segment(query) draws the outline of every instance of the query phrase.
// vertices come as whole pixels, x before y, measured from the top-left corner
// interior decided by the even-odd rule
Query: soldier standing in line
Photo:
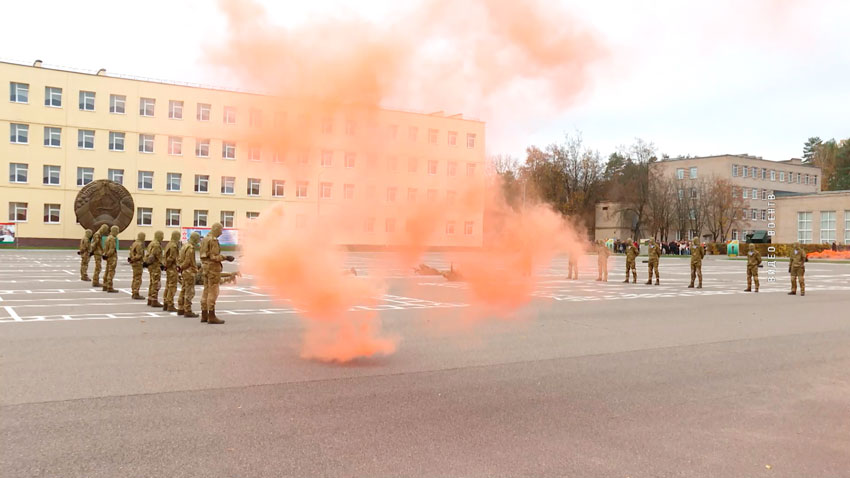
[[[698,277],[699,280],[697,288],[702,288],[703,278],[701,268],[703,258],[705,254],[704,246],[697,244],[692,251],[690,264],[691,266],[691,280],[688,288],[694,288],[695,279]]]
[[[597,281],[603,281],[607,282],[608,274],[608,258],[611,254],[607,246],[606,246],[601,240],[597,242],[597,254],[598,272],[598,276]]]
[[[94,256],[94,270],[93,274],[92,287],[101,287],[100,280],[102,265],[103,248],[101,238],[103,234],[106,234],[109,228],[105,223],[93,234],[91,241],[91,255]]]
[[[162,231],[155,231],[154,240],[149,243],[146,253],[144,263],[148,269],[149,275],[149,288],[147,305],[153,307],[162,307],[162,304],[158,302],[158,298],[161,282],[161,273],[162,253],[161,242],[164,236]]]
[[[91,281],[87,274],[91,251],[91,240],[93,233],[90,229],[86,229],[83,237],[80,242],[78,253],[81,258],[81,266],[80,271],[81,277],[81,281]]]
[[[208,249],[212,231],[211,230],[200,240],[201,282],[202,287],[201,302],[201,314],[202,322],[206,322],[208,315],[207,298],[209,293],[208,272],[208,267],[209,263],[208,258]]]
[[[192,232],[187,243],[182,246],[178,258],[178,266],[182,276],[182,283],[178,303],[177,313],[193,319],[199,316],[191,311],[193,299],[195,294],[195,277],[198,271],[195,259],[195,251],[198,247],[200,240],[200,235],[196,232]]]
[[[654,238],[650,240],[648,247],[648,254],[649,258],[648,262],[649,268],[649,278],[645,285],[652,285],[653,270],[655,275],[655,285],[659,285],[659,265],[661,250]]]
[[[214,223],[207,237],[210,238],[207,243],[208,276],[206,282],[209,291],[205,291],[207,295],[206,301],[207,311],[206,321],[202,315],[201,321],[211,324],[222,324],[226,321],[217,318],[215,314],[215,305],[219,294],[220,280],[222,269],[222,261],[233,262],[234,256],[222,256],[218,238],[222,232],[222,225],[219,223]]]
[[[636,283],[637,279],[636,264],[636,259],[639,254],[638,250],[635,246],[631,238],[628,238],[625,252],[626,258],[626,277],[624,283],[629,283],[629,272],[632,272],[633,279],[633,283]]]
[[[145,232],[138,232],[137,239],[130,247],[127,259],[131,266],[132,270],[132,280],[131,285],[132,299],[139,300],[143,299],[139,292],[142,283],[143,265],[145,250]]]
[[[176,293],[178,279],[177,264],[179,252],[179,247],[180,231],[173,231],[170,239],[163,253],[163,267],[166,273],[166,286],[164,294],[163,311],[176,312],[177,310],[174,306],[174,297]]]
[[[755,292],[758,292],[759,288],[758,268],[762,261],[761,255],[756,249],[754,244],[749,244],[747,256],[747,287],[744,292],[752,292],[752,282],[755,282]]]
[[[791,276],[791,290],[787,295],[796,295],[797,283],[799,279],[800,291],[800,295],[805,296],[805,284],[804,280],[805,266],[805,262],[807,262],[807,255],[800,243],[794,243],[789,259],[789,272]]]
[[[117,236],[119,232],[118,226],[112,226],[110,230],[110,234],[107,239],[102,253],[103,258],[106,262],[106,269],[104,275],[104,281],[103,290],[110,293],[117,293],[118,291],[114,289],[113,282],[116,271],[117,261]]]
[[[568,260],[568,274],[567,279],[578,280],[578,261],[579,257],[577,252],[570,252]]]

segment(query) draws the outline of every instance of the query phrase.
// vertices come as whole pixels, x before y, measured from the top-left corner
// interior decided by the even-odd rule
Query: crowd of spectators
[[[692,241],[670,241],[668,242],[660,242],[663,254],[668,255],[690,255],[692,245]],[[628,242],[616,239],[613,245],[613,249],[615,253],[625,253]],[[638,247],[637,243],[633,244]]]

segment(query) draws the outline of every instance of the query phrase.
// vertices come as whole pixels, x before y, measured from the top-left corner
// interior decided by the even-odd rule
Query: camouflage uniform
[[[578,280],[578,253],[570,252],[568,260],[568,274],[567,279],[571,279]]]
[[[81,259],[80,275],[81,281],[90,281],[90,279],[87,272],[91,254],[91,240],[93,233],[90,229],[86,229],[83,237],[80,242],[78,253]]]
[[[110,233],[103,250],[103,257],[106,261],[106,269],[104,275],[104,279],[103,290],[108,292],[115,293],[118,291],[113,288],[113,282],[116,271],[117,261],[117,236],[119,232],[118,226],[112,226]]]
[[[699,281],[697,288],[702,288],[703,278],[701,268],[703,259],[705,255],[705,248],[701,245],[697,244],[691,251],[691,260],[690,264],[691,268],[691,279],[688,288],[694,288],[695,280],[698,276]]]
[[[800,295],[805,296],[805,284],[804,280],[805,264],[807,260],[807,255],[800,243],[795,243],[790,255],[789,272],[791,276],[791,291],[788,295],[796,295],[797,283],[799,279],[800,291]]]
[[[178,264],[182,277],[181,291],[179,297],[177,311],[178,315],[182,315],[192,318],[198,317],[198,315],[193,313],[191,309],[193,300],[195,293],[195,277],[198,271],[195,259],[195,251],[200,240],[200,236],[197,232],[193,232],[190,236],[188,242],[182,246],[178,258]]]
[[[747,256],[747,288],[744,292],[748,292],[752,291],[752,283],[755,282],[755,292],[758,292],[759,288],[758,268],[762,261],[761,255],[756,249],[754,244],[749,244]]]
[[[607,282],[608,274],[608,258],[611,253],[607,246],[600,241],[597,246],[597,253],[598,275],[597,281],[603,281]]]
[[[178,263],[178,258],[180,247],[179,243],[180,235],[179,231],[173,231],[170,239],[163,253],[163,258],[166,275],[166,285],[164,295],[163,310],[171,312],[176,312],[177,310],[174,306],[174,298],[177,289],[178,275],[177,267]]]
[[[158,302],[158,297],[161,284],[161,271],[162,253],[161,242],[163,238],[163,231],[156,231],[154,239],[148,246],[145,257],[145,263],[148,268],[149,276],[149,280],[148,305],[152,307],[162,307],[162,304]]]
[[[222,265],[222,261],[234,261],[233,256],[222,256],[218,238],[222,232],[222,225],[219,223],[214,223],[205,239],[209,238],[206,251],[207,255],[208,265],[207,275],[204,292],[206,296],[207,317],[206,322],[210,324],[224,324],[223,320],[217,318],[215,314],[215,306],[219,293],[221,279]],[[202,310],[202,322],[205,322]]]
[[[100,287],[100,277],[102,265],[103,248],[101,238],[109,229],[107,225],[103,224],[93,235],[91,241],[91,253],[95,260],[94,263],[94,267],[92,285],[94,287]]]
[[[648,254],[649,258],[648,263],[649,267],[649,271],[648,281],[646,282],[647,286],[652,284],[653,270],[655,275],[655,285],[659,285],[659,264],[661,252],[661,248],[653,238],[649,243],[648,248]]]
[[[145,232],[139,232],[136,239],[130,247],[127,259],[131,266],[132,270],[132,283],[131,281],[132,298],[137,300],[144,299],[139,293],[142,281],[144,255],[145,249]]]
[[[634,245],[631,239],[627,240],[628,245],[626,249],[626,277],[624,283],[629,283],[629,272],[632,272],[633,279],[633,283],[636,283],[637,279],[636,264],[636,259],[639,254],[638,249]]]
[[[202,318],[206,319],[208,315],[207,298],[209,292],[208,277],[208,260],[207,255],[208,253],[209,241],[211,237],[209,233],[203,237],[200,242],[201,280],[202,289],[201,302]]]

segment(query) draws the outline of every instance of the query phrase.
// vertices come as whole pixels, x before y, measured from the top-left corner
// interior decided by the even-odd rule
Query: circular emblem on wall
[[[77,220],[82,227],[94,231],[104,224],[108,226],[118,226],[120,231],[125,230],[132,221],[135,209],[132,197],[128,190],[118,183],[104,179],[94,181],[83,187],[77,195],[74,204],[74,208]]]

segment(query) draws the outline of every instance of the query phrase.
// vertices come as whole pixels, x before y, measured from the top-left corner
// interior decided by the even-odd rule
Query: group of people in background
[[[174,231],[166,246],[162,247],[163,231],[155,231],[153,240],[145,246],[146,234],[139,232],[129,250],[127,260],[132,270],[131,292],[133,300],[147,300],[147,305],[190,318],[200,317],[191,310],[199,271],[203,288],[201,303],[201,323],[222,324],[226,322],[216,316],[215,309],[221,282],[232,280],[239,273],[222,275],[222,262],[235,260],[232,255],[221,255],[221,247],[218,239],[223,229],[221,223],[215,223],[202,240],[198,232],[192,232],[186,244],[180,244],[180,232]],[[116,271],[119,227],[102,225],[96,232],[86,229],[77,253],[81,256],[81,281],[91,281],[93,287],[102,287],[103,291],[110,293],[118,293],[114,286],[114,277]],[[143,272],[146,267],[149,275],[149,285],[146,298],[140,294]],[[163,302],[159,302],[162,271],[166,276],[166,281]],[[95,261],[93,279],[88,277],[88,266],[92,256]],[[196,251],[200,251],[200,272],[196,258]],[[106,263],[101,284],[102,261]],[[181,285],[179,297],[177,291],[178,281]],[[103,236],[108,232],[108,238],[103,242]]]

